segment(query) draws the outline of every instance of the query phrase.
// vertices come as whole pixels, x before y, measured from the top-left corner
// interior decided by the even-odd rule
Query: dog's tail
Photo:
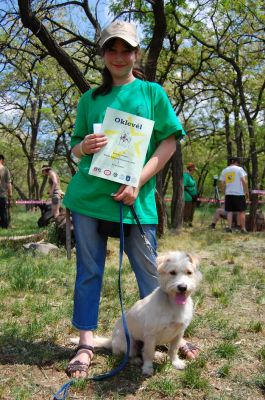
[[[94,336],[94,348],[103,348],[109,350],[113,349],[112,348],[112,339],[110,338],[99,336]],[[78,345],[79,343],[79,338],[71,338],[70,341],[72,343]]]
[[[110,338],[99,336],[95,336],[94,339],[94,347],[97,348],[103,348],[109,350],[113,349],[112,348],[112,339]]]

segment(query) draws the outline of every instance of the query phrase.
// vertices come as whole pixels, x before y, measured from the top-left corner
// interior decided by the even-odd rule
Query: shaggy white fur
[[[169,348],[168,353],[173,366],[177,369],[185,369],[185,362],[179,358],[178,353],[179,345],[186,329],[191,321],[193,313],[193,303],[190,295],[196,288],[201,278],[201,274],[198,269],[199,263],[198,258],[184,252],[176,251],[158,256],[157,261],[160,284],[160,286],[149,295],[143,299],[136,302],[126,313],[126,319],[130,335],[131,344],[130,353],[131,357],[137,358],[139,350],[139,342],[143,342],[142,355],[143,364],[141,372],[145,375],[153,375],[153,361],[155,353],[155,346],[169,343]],[[95,348],[103,348],[112,349],[113,354],[118,354],[126,352],[126,341],[122,321],[120,318],[115,325],[112,338],[107,338],[95,336],[94,341]]]

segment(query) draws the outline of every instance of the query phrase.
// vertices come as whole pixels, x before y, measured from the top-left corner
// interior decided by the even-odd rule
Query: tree
[[[179,231],[181,224],[182,193],[181,189],[182,159],[195,162],[199,169],[198,184],[200,191],[211,192],[213,174],[219,174],[229,155],[235,153],[244,159],[249,178],[251,188],[256,188],[265,172],[258,168],[264,161],[264,133],[261,126],[264,121],[264,73],[263,56],[265,40],[261,1],[217,0],[203,2],[198,0],[142,1],[129,1],[109,1],[109,16],[114,19],[121,18],[138,23],[142,37],[142,64],[149,80],[155,80],[165,87],[175,110],[184,123],[187,136],[181,146],[177,146],[177,152],[157,178],[157,185],[159,189],[161,210],[163,210],[163,196],[167,189],[174,194],[171,206],[171,223],[175,230]],[[65,93],[62,88],[58,90],[55,101],[48,100],[42,108],[43,121],[56,133],[51,137],[49,155],[52,147],[56,156],[66,155],[68,166],[73,174],[76,162],[71,157],[68,142],[74,117],[71,111],[71,97],[66,92],[74,93],[74,102],[78,96],[77,89],[83,92],[93,85],[98,83],[101,66],[97,41],[102,30],[97,7],[92,8],[87,0],[73,1],[42,1],[18,0],[19,10],[8,1],[11,10],[2,17],[4,50],[13,53],[8,62],[11,66],[16,56],[21,53],[21,66],[31,56],[35,77],[39,76],[35,66],[55,64],[52,60],[57,62],[59,72],[63,70]],[[84,20],[85,32],[81,24],[76,25],[76,18],[68,18],[73,14]],[[255,213],[255,198],[252,198],[252,217]],[[51,76],[41,84],[49,85]]]
[[[245,120],[249,136],[249,152],[247,155],[251,164],[250,183],[252,189],[257,188],[258,180],[258,161],[257,156],[255,123],[261,115],[261,111],[264,110],[264,94],[265,86],[263,57],[264,49],[264,33],[261,15],[263,4],[258,1],[254,3],[247,1],[239,2],[234,0],[231,8],[231,3],[214,1],[207,4],[207,9],[203,9],[199,1],[193,1],[194,8],[191,19],[189,12],[178,12],[174,9],[174,16],[178,25],[188,32],[189,36],[197,41],[201,45],[206,48],[215,53],[217,57],[230,66],[234,74],[234,79],[233,84],[239,100],[239,105]],[[256,211],[258,204],[256,195],[251,195],[251,227],[254,229]],[[240,156],[241,147],[239,130],[237,129],[237,150]],[[234,105],[235,116],[236,120],[236,129],[238,126],[239,110],[237,110],[237,105]],[[176,2],[172,0],[171,4],[175,6]],[[204,22],[202,25],[202,17],[204,17]]]
[[[73,170],[73,161],[69,154],[69,137],[73,124],[70,112],[76,106],[77,98],[69,82],[66,85],[65,76],[58,69],[57,65],[49,60],[36,61],[35,54],[28,54],[26,59],[23,52],[17,51],[16,46],[10,47],[7,34],[5,46],[3,44],[1,63],[5,77],[1,82],[0,89],[2,104],[0,126],[1,133],[11,140],[14,146],[16,142],[20,144],[23,154],[23,158],[28,162],[21,162],[20,173],[13,173],[13,184],[19,193],[20,197],[25,198],[39,199],[44,193],[45,180],[39,186],[40,170],[40,163],[47,162],[51,165],[62,155],[68,154],[67,159],[69,168]],[[22,182],[22,176],[27,182],[27,187]],[[28,50],[33,49],[29,45]]]
[[[41,3],[39,8],[32,9],[33,3],[29,0],[18,0],[19,9],[22,22],[25,28],[28,28],[38,39],[51,56],[55,58],[59,64],[67,73],[70,76],[81,92],[88,90],[90,86],[84,74],[84,65],[76,62],[78,54],[84,54],[89,63],[99,52],[97,42],[101,29],[96,17],[92,13],[88,3],[86,0],[75,3],[85,15],[94,31],[90,40],[81,35],[76,33],[73,29],[69,30],[61,23],[56,20],[57,10],[73,6],[73,2],[67,1],[61,4],[57,3],[53,4],[50,2]],[[142,17],[147,10],[152,13],[152,33],[146,56],[145,69],[147,79],[151,81],[155,81],[158,60],[166,33],[166,18],[164,8],[164,1],[160,0],[147,2],[148,6],[147,8],[136,10]],[[69,40],[59,42],[59,32],[67,33]],[[124,1],[122,13],[130,17],[132,13],[131,9],[128,10]],[[75,57],[73,57],[73,49],[68,47],[69,43],[75,43]],[[158,180],[158,191],[161,195],[162,188]],[[120,3],[117,12],[122,5]]]

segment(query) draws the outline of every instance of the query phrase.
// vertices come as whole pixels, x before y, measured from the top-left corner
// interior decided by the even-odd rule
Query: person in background
[[[195,172],[196,168],[194,163],[191,162],[187,164],[187,172],[184,172],[183,176],[184,194],[184,217],[183,215],[184,223],[186,224],[190,227],[192,227],[193,220],[195,208],[196,206],[196,202],[198,195],[195,178],[194,180],[193,176],[194,172]]]
[[[212,223],[210,224],[209,228],[214,229],[216,228],[216,223],[217,225],[218,221],[222,219],[227,220],[227,211],[225,211],[224,206],[221,207],[216,209],[215,213],[212,219]],[[237,217],[237,213],[235,212],[233,212],[232,219],[232,226],[236,227],[238,226]]]
[[[52,206],[51,204],[53,215],[53,217],[56,218],[59,216],[60,210],[62,193],[60,187],[60,182],[58,174],[54,171],[53,171],[51,167],[45,165],[43,166],[42,167],[42,175],[48,177],[49,189],[49,197],[51,198]]]
[[[226,228],[226,232],[232,232],[232,216],[233,212],[238,212],[238,222],[240,227],[241,233],[247,233],[245,226],[245,211],[247,206],[246,202],[246,198],[248,195],[247,175],[243,168],[240,165],[240,159],[237,157],[231,157],[229,160],[229,166],[224,169],[221,173],[220,178],[222,189],[225,195],[225,210],[227,213],[227,221],[228,225]]]
[[[103,234],[99,229],[101,220],[118,223],[120,219],[120,202],[123,202],[123,222],[130,225],[130,234],[124,238],[124,247],[137,281],[141,299],[151,293],[158,285],[158,278],[156,262],[156,225],[158,221],[155,200],[155,175],[160,171],[176,150],[176,140],[182,137],[185,133],[162,87],[156,83],[143,80],[142,72],[139,76],[134,68],[139,55],[140,45],[135,26],[129,22],[116,21],[103,30],[99,41],[105,66],[102,73],[104,82],[98,87],[88,91],[82,96],[79,102],[74,132],[71,138],[72,153],[80,159],[79,168],[69,184],[64,199],[64,205],[70,209],[72,213],[76,243],[77,269],[74,298],[73,325],[79,332],[79,345],[76,350],[76,354],[67,366],[66,373],[73,378],[86,378],[93,355],[93,336],[98,324],[98,316],[102,281],[104,271],[108,236]],[[107,143],[107,135],[93,132],[93,124],[102,123],[108,105],[112,108],[153,120],[155,124],[147,152],[145,164],[141,173],[139,187],[134,187],[93,176],[88,173],[93,155],[102,149]],[[132,204],[153,250],[151,253],[145,245],[130,209]],[[197,353],[197,348],[188,347],[187,342],[182,342],[188,358],[194,358]]]
[[[8,207],[12,197],[12,189],[11,178],[10,173],[7,167],[5,167],[5,158],[1,153],[0,155],[0,226],[3,228],[8,228],[9,224]]]

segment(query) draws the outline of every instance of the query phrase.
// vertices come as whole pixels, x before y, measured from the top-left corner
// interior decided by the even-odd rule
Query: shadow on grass
[[[35,366],[44,370],[46,375],[50,376],[49,369],[53,375],[58,373],[58,390],[65,375],[65,383],[69,380],[64,371],[68,362],[75,354],[75,346],[64,347],[54,343],[52,340],[33,342],[18,339],[14,337],[7,338],[2,336],[0,339],[0,364],[5,365],[22,365]],[[146,378],[142,376],[140,367],[127,362],[124,369],[114,377],[98,381],[93,379],[94,376],[104,374],[115,368],[120,364],[122,357],[113,357],[111,353],[106,350],[97,350],[96,355],[91,366],[91,374],[87,379],[75,382],[71,390],[77,391],[81,395],[87,396],[89,392],[98,393],[99,398],[107,398],[118,392],[121,396],[127,394],[135,394]],[[32,368],[33,374],[35,370]]]
[[[17,339],[19,338],[11,337],[7,338],[2,336],[0,339],[0,362],[2,365],[11,364],[20,364],[44,366],[48,366],[60,361],[70,358],[73,354],[74,349],[64,347],[56,344],[49,340],[45,341],[33,342]]]

